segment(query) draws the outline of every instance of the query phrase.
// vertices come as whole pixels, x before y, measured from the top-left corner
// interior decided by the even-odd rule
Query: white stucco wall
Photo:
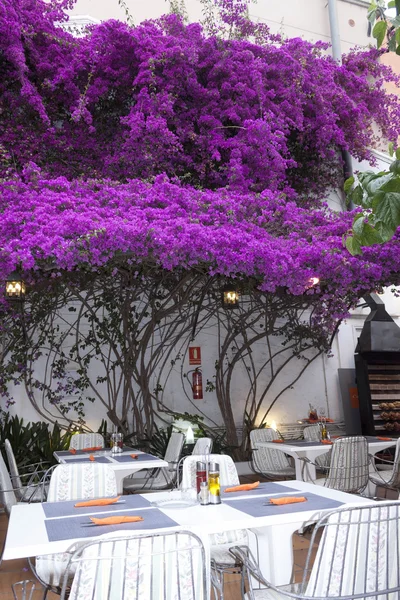
[[[273,33],[278,32],[288,37],[300,37],[313,42],[319,40],[330,42],[330,33],[328,11],[328,4],[326,0],[286,0],[286,2],[276,2],[272,0],[257,0],[257,3],[252,3],[249,10],[250,16],[253,20],[264,22],[268,25]],[[342,47],[342,51],[346,52],[355,46],[364,46],[374,41],[367,36],[367,26],[366,13],[370,2],[361,0],[337,0],[337,9]],[[78,0],[70,15],[87,15],[102,20],[113,19],[126,20],[126,15],[124,11],[118,4],[118,0]],[[155,19],[169,11],[169,0],[150,0],[146,3],[142,0],[125,0],[125,4],[136,25],[146,19]],[[202,6],[200,0],[184,0],[189,20],[193,22],[201,20],[202,16]]]

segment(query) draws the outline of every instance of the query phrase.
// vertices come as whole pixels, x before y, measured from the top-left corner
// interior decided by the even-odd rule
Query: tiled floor
[[[28,579],[35,580],[31,571],[27,560],[22,559],[13,561],[5,561],[1,564],[0,571],[0,600],[14,600],[11,587],[13,583]],[[294,574],[297,581],[306,557],[309,545],[309,536],[303,536],[295,535],[293,539],[295,561]],[[225,600],[240,600],[240,582],[238,574],[225,577],[225,588],[224,590]],[[3,544],[6,533],[8,520],[5,514],[0,514],[0,544]],[[42,596],[43,592],[40,584],[36,581],[36,590],[33,595],[32,600],[39,600]],[[240,477],[242,483],[252,481],[260,478],[250,477]],[[54,600],[59,598],[56,594],[49,593],[47,597],[50,600]],[[22,594],[17,597],[22,599]]]

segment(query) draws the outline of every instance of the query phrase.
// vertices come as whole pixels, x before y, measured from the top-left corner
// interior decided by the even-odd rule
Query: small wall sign
[[[189,347],[189,365],[201,365],[201,348],[199,347]]]

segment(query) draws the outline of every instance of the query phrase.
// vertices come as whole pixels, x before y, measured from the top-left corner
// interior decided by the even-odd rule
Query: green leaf
[[[372,36],[377,40],[377,47],[380,48],[385,38],[386,33],[387,29],[387,25],[386,21],[380,21],[375,24],[375,25],[372,32]]]
[[[388,3],[388,8],[395,8],[395,0],[390,0]]]
[[[393,161],[390,166],[389,168],[390,172],[398,176],[400,175],[400,160],[398,159],[394,161]]]
[[[361,254],[361,246],[357,239],[352,236],[350,236],[346,238],[345,244],[347,249],[352,256]]]
[[[385,224],[388,228],[396,229],[400,224],[400,180],[394,180],[384,186],[383,190],[376,194],[373,204],[376,217]]]
[[[388,152],[391,157],[394,155],[394,143],[392,142],[390,142],[388,146]]]
[[[344,190],[346,194],[350,191],[353,185],[355,180],[354,176],[350,176],[344,183]]]
[[[394,35],[391,35],[388,39],[388,48],[390,52],[396,52],[397,45],[396,40]]]
[[[375,228],[378,232],[381,238],[382,242],[383,243],[389,241],[393,236],[395,232],[395,229],[389,227],[384,223],[382,221],[378,221],[375,226]]]
[[[362,235],[358,236],[358,240],[361,246],[369,246],[383,242],[382,238],[378,230],[367,223],[364,224]]]
[[[348,200],[351,201],[357,206],[363,205],[363,191],[362,187],[358,184],[348,195]]]
[[[398,148],[395,153],[396,157],[396,158],[400,160],[400,148]]]

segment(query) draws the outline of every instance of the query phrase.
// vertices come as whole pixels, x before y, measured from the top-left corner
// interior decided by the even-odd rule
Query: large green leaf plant
[[[349,252],[353,255],[361,254],[363,246],[385,243],[393,237],[400,224],[400,149],[397,149],[394,155],[395,158],[387,171],[376,172],[370,171],[365,171],[347,179],[345,183],[345,190],[348,200],[353,202],[356,207],[361,207],[361,212],[357,213],[353,221],[352,234],[345,238],[345,244]]]

